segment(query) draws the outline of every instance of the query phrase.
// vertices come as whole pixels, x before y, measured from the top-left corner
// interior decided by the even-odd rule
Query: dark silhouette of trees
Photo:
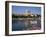
[[[42,16],[37,14],[37,16],[33,15],[34,16],[27,15],[29,16],[20,15],[16,15],[12,14],[12,18],[37,18]]]

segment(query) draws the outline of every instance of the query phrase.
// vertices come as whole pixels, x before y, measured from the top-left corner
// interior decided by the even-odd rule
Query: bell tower
[[[25,11],[25,15],[27,16],[30,15],[31,17],[31,10],[30,12],[27,8]]]

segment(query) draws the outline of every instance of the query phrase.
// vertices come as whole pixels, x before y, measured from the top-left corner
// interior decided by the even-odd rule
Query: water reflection
[[[28,19],[27,18],[23,19],[21,17],[21,21],[20,19],[16,19],[12,20],[12,31],[16,31],[25,30],[32,30],[41,29],[41,20],[37,18],[38,19],[34,18],[36,19],[30,19],[32,18]]]

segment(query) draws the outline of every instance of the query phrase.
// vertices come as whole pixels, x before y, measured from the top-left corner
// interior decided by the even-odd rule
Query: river
[[[20,18],[18,19],[13,20],[12,18],[12,31],[17,31],[28,30],[36,30],[39,29],[37,30],[41,29],[41,20],[36,18],[34,19],[25,19],[19,20]]]

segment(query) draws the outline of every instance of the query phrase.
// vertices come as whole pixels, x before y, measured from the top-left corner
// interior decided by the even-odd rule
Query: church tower
[[[31,17],[31,10],[30,12],[27,8],[25,11],[25,15],[27,16],[30,15]]]

